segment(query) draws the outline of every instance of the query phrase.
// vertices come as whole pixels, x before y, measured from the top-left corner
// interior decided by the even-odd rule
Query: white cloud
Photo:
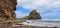
[[[42,19],[60,19],[60,13],[56,12],[52,12],[52,13],[41,14]]]
[[[57,7],[60,7],[60,0],[17,0],[19,6],[23,6],[24,8],[32,10],[32,9],[37,9],[37,10],[46,10],[50,8],[57,8]],[[40,8],[42,8],[40,9]],[[39,8],[39,9],[38,9]],[[44,8],[44,9],[43,9]]]
[[[35,9],[38,11],[36,12],[41,12],[42,13],[50,9],[51,10],[54,12],[46,14],[41,14],[41,16],[48,16],[46,17],[51,16],[55,16],[60,13],[57,12],[57,9],[54,8],[59,8],[60,6],[60,0],[17,0],[18,7],[19,6],[21,6],[25,8],[26,9],[32,10]]]

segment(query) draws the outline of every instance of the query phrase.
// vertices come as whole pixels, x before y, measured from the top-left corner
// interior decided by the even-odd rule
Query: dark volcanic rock
[[[35,11],[37,10],[33,10],[28,17],[28,19],[41,19],[41,18],[40,14]]]
[[[15,19],[16,16],[14,11],[16,10],[16,2],[17,4],[16,0],[0,0],[0,20],[1,20],[5,19],[3,20],[8,19]]]

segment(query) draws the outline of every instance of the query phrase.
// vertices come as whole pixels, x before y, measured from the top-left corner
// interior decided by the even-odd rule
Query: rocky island
[[[41,18],[40,14],[35,10],[32,10],[29,15],[24,17],[23,19],[32,20],[41,19]]]

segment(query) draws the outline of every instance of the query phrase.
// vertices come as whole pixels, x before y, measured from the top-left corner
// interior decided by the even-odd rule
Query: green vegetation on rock
[[[41,19],[41,18],[40,14],[35,11],[37,10],[32,10],[32,12],[28,15],[30,16],[26,16],[22,19],[34,20],[37,19]]]

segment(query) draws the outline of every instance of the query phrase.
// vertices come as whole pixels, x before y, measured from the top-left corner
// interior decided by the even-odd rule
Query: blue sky
[[[17,4],[16,9],[18,9],[14,12],[16,12],[16,18],[21,18],[29,15],[29,14],[32,10],[36,9],[39,14],[40,12],[40,14],[43,20],[44,19],[60,19],[60,0],[17,0]]]

